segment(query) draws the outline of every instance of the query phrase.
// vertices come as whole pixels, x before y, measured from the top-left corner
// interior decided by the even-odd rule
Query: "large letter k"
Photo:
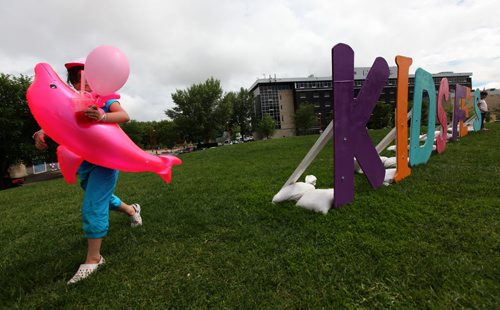
[[[381,57],[376,58],[356,99],[354,97],[354,53],[350,46],[343,44],[336,44],[332,50],[333,108],[334,124],[334,184],[335,192],[333,205],[337,208],[352,201],[354,197],[354,156],[363,170],[371,185],[375,188],[382,185],[385,177],[385,169],[375,148],[370,138],[366,125],[385,85],[390,74],[387,62]]]

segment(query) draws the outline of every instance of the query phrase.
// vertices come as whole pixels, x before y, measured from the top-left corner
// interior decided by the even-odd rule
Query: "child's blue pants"
[[[88,239],[101,238],[107,235],[109,224],[109,210],[117,209],[121,204],[122,200],[113,194],[117,181],[119,171],[95,165],[84,161],[78,169],[78,173],[80,177],[80,186],[84,189],[85,193],[83,201],[82,211],[83,229]]]

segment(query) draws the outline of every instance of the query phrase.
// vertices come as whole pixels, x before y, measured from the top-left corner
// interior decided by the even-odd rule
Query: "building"
[[[302,78],[266,78],[256,80],[250,88],[250,92],[254,95],[254,110],[255,114],[258,118],[262,118],[266,114],[272,116],[276,123],[276,131],[273,137],[281,137],[294,136],[296,132],[294,122],[294,117],[296,109],[302,104],[313,104],[315,108],[315,113],[318,117],[319,123],[319,128],[314,128],[316,131],[324,129],[332,119],[332,81],[331,77],[316,77],[312,75],[311,76]],[[446,77],[450,85],[450,92],[454,92],[455,84],[472,87],[472,73],[464,73],[442,72],[433,75],[434,82],[438,90],[442,78]],[[380,100],[395,106],[396,98],[397,67],[390,67],[390,75],[385,87],[380,97]],[[356,96],[361,88],[370,68],[368,67],[356,67],[354,77],[354,96]],[[414,75],[410,75],[408,92],[410,101],[413,97],[414,79]]]

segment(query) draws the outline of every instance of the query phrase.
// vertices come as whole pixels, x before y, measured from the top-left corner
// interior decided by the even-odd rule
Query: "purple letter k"
[[[382,185],[385,177],[385,169],[375,148],[370,138],[366,125],[385,85],[389,76],[389,68],[387,62],[381,57],[376,58],[357,97],[353,99],[354,95],[354,53],[350,46],[343,44],[336,44],[332,50],[333,107],[334,125],[334,186],[335,192],[333,205],[337,208],[352,201],[354,197],[354,156],[374,189]]]

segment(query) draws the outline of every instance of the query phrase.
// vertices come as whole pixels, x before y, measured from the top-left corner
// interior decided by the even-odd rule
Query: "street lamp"
[[[154,129],[150,127],[149,129],[150,137],[150,144],[152,152],[154,151],[156,143],[156,138],[155,131],[156,133],[155,129]]]
[[[319,133],[321,134],[323,132],[322,125],[322,113],[320,112],[318,113],[319,119]]]

